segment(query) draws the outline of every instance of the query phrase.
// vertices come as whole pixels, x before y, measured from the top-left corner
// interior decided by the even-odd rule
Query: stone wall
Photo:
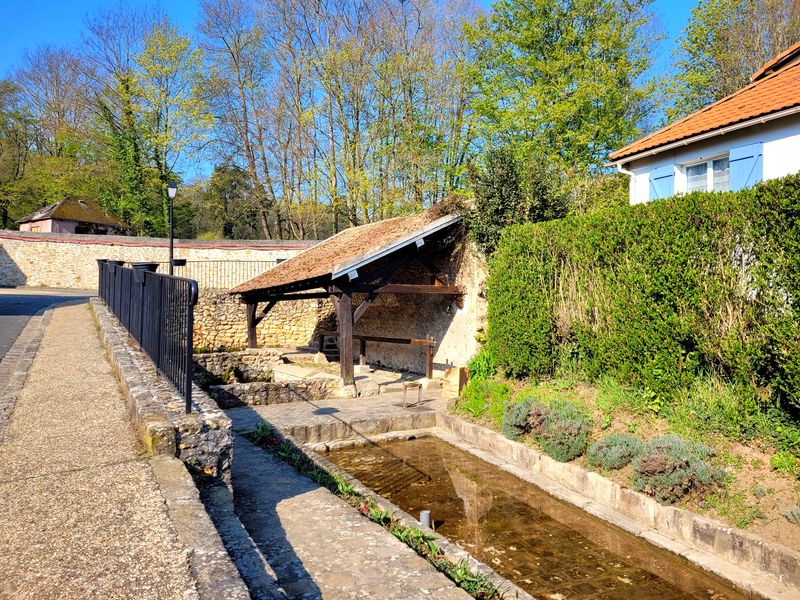
[[[216,401],[220,408],[224,409],[247,405],[264,405],[306,401],[324,400],[335,397],[341,397],[337,394],[341,388],[341,378],[313,378],[300,381],[265,382],[240,383],[227,385],[214,385],[209,387],[208,392],[209,396]]]
[[[314,333],[319,329],[335,328],[335,319],[333,306],[329,300],[304,300],[277,303],[256,328],[259,348],[294,348],[307,345],[314,340]],[[247,344],[246,311],[245,305],[225,292],[208,290],[201,292],[195,311],[194,348],[213,351],[245,348]]]
[[[437,341],[434,357],[434,376],[440,376],[448,367],[463,366],[479,350],[479,344],[476,337],[485,327],[487,304],[484,293],[487,270],[484,258],[470,243],[452,257],[439,257],[436,264],[445,265],[451,283],[461,287],[465,291],[461,308],[453,296],[405,295],[382,295],[369,307],[355,326],[353,333],[386,337],[419,338],[431,337]],[[372,342],[367,342],[367,363],[418,373],[425,372],[425,352],[423,347]],[[396,283],[424,281],[431,274],[413,266],[397,276]],[[358,355],[357,343],[354,352]]]
[[[280,357],[280,352],[274,349],[264,348],[233,352],[215,352],[198,354],[194,354],[194,378],[196,383],[201,386],[206,386],[211,383],[219,380],[222,375],[235,369],[240,372],[246,381],[265,381],[270,380],[274,364],[284,364]]]
[[[168,262],[168,240],[157,238],[21,232],[0,230],[0,287],[27,285],[63,288],[95,289],[97,285],[97,257],[136,262]],[[257,274],[246,271],[242,266],[252,261],[251,267],[263,271],[258,262],[274,264],[275,260],[289,258],[316,242],[272,240],[240,241],[219,240],[206,242],[197,240],[176,240],[174,256],[192,261],[184,273],[177,267],[176,275],[194,276],[192,269],[206,261],[222,261],[215,265],[211,262],[207,265],[225,271],[218,278],[206,268],[201,273],[209,282],[220,280],[212,287],[231,287],[237,284],[236,278],[248,279]],[[230,262],[241,262],[240,268],[232,271]],[[204,281],[199,280],[202,289]]]
[[[192,412],[186,415],[184,400],[158,371],[152,361],[138,346],[101,300],[93,298],[90,305],[95,316],[101,340],[123,393],[134,429],[146,450],[152,455],[164,455],[175,456],[214,477],[229,483],[233,443],[230,420],[196,384],[192,391]]]

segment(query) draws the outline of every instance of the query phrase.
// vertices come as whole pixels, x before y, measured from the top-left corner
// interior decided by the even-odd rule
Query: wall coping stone
[[[16,239],[24,241],[106,245],[111,246],[136,246],[169,247],[169,238],[159,238],[127,236],[38,232],[25,232],[9,230],[0,230],[0,239]],[[316,240],[216,240],[204,241],[184,239],[174,239],[174,247],[185,248],[210,249],[249,249],[258,250],[305,249],[320,242]]]
[[[90,305],[98,328],[101,341],[120,385],[136,432],[149,454],[174,456],[193,463],[209,475],[229,481],[233,444],[231,421],[197,385],[193,385],[192,398],[192,413],[184,414],[184,400],[173,387],[160,375],[152,362],[99,298],[91,298]]]

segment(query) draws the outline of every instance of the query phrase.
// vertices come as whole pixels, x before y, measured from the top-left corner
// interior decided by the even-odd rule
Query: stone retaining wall
[[[23,232],[0,230],[0,288],[24,285],[64,288],[96,289],[98,274],[96,258],[104,258],[128,261],[164,262],[168,261],[168,240],[159,238]],[[291,257],[316,242],[304,241],[265,240],[242,241],[218,240],[205,242],[197,240],[175,240],[175,257],[195,261],[273,261]]]
[[[464,447],[469,451],[524,480],[529,481],[556,497],[571,503],[596,516],[636,535],[657,546],[682,556],[706,570],[713,572],[748,592],[764,598],[787,598],[800,596],[800,553],[778,544],[769,543],[747,532],[676,507],[662,505],[652,498],[621,485],[597,473],[585,470],[577,464],[559,462],[529,446],[509,440],[497,433],[453,415],[436,413],[436,424],[452,437],[443,436],[446,441],[462,447],[464,442],[474,448]]]
[[[281,359],[279,350],[266,348],[232,352],[218,352],[194,354],[194,369],[195,382],[199,385],[204,387],[219,380],[224,374],[235,369],[243,375],[245,381],[270,380],[272,371],[274,365],[284,363]]]
[[[333,305],[327,300],[302,300],[277,303],[257,327],[258,346],[262,348],[294,348],[308,345],[315,340],[315,332],[321,329],[336,329],[336,323]],[[201,292],[195,311],[194,347],[213,351],[225,349],[243,349],[247,346],[246,312],[245,306],[236,298],[223,291],[206,290]]]
[[[230,420],[198,386],[193,387],[193,405],[191,414],[185,414],[183,397],[157,372],[154,364],[138,346],[101,300],[92,298],[90,304],[97,323],[101,340],[122,390],[135,431],[146,449],[151,455],[164,454],[177,457],[210,476],[229,482],[233,442]]]
[[[293,402],[322,400],[335,397],[341,388],[341,379],[318,378],[299,381],[269,382],[256,382],[225,385],[213,385],[208,388],[208,395],[215,400],[220,408],[224,409],[247,405],[262,405],[288,403]]]

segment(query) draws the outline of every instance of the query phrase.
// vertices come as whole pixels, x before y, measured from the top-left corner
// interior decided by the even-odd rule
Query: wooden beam
[[[254,325],[258,325],[265,317],[276,304],[279,300],[273,299],[267,303],[265,307],[259,316],[255,317],[254,321]]]
[[[363,339],[367,341],[398,344],[425,346],[435,347],[437,341],[430,339],[404,338],[395,338],[354,334],[352,339],[357,340]],[[339,337],[340,333],[337,331],[323,330],[318,332],[318,334],[330,337]]]
[[[377,295],[374,292],[369,294],[365,300],[358,306],[354,313],[353,320],[354,324],[358,322],[361,317],[376,299]]]
[[[242,302],[246,303],[255,302],[271,302],[313,299],[323,299],[328,297],[328,292],[298,292],[296,293],[262,295],[247,295],[242,297]]]
[[[411,284],[388,284],[377,287],[361,284],[339,288],[342,292],[353,293],[397,294],[413,294],[436,295],[463,295],[463,291],[459,286],[445,285]]]
[[[247,302],[246,307],[247,332],[248,338],[248,348],[257,348],[256,321],[257,302]]]
[[[354,385],[353,338],[353,324],[352,297],[349,293],[344,293],[339,300],[337,309],[339,325],[340,366],[343,385]]]

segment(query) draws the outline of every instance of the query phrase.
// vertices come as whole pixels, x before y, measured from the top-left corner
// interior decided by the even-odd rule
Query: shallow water
[[[688,599],[739,600],[747,597],[688,564],[685,560],[661,550],[570,505],[553,498],[537,488],[433,436],[330,451],[328,458],[405,511],[417,517],[422,509],[430,510],[436,531],[453,541],[537,598],[558,600],[585,599]]]

